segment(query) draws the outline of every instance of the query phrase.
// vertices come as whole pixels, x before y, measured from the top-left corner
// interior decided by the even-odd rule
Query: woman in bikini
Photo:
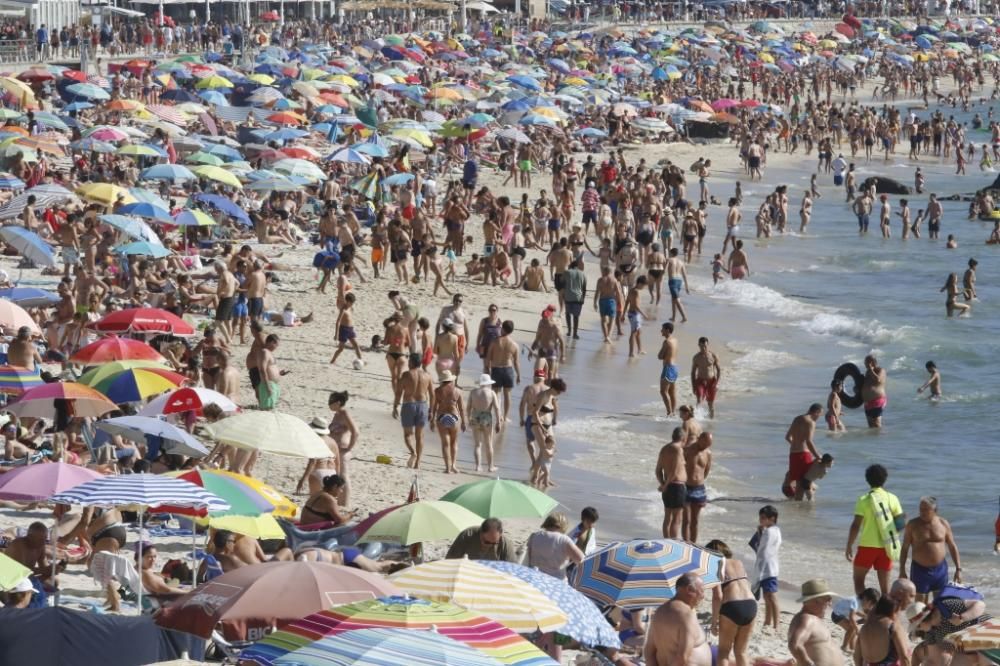
[[[544,461],[541,452],[546,438],[550,436],[552,427],[556,424],[558,417],[558,397],[568,389],[564,380],[557,377],[547,381],[545,389],[532,396],[526,407],[525,429],[529,447],[531,447],[533,442],[537,442],[538,454],[533,447],[529,451],[532,462],[530,482],[536,484],[541,471],[541,466]]]
[[[754,598],[743,563],[733,555],[728,546],[720,540],[714,540],[706,544],[706,548],[724,555],[724,568],[721,586],[713,589],[711,632],[719,637],[718,656],[719,663],[727,663],[733,653],[737,666],[745,666],[749,663],[747,651],[757,612],[757,603]]]
[[[350,484],[348,462],[351,452],[356,445],[359,435],[359,430],[351,415],[346,409],[346,404],[349,398],[349,393],[345,391],[331,393],[328,400],[328,405],[333,414],[329,427],[329,436],[338,447],[339,475],[344,482],[338,498],[341,506],[348,507],[350,503]]]
[[[429,420],[430,430],[437,430],[440,438],[446,474],[459,472],[456,465],[459,425],[463,433],[467,429],[465,411],[460,390],[455,385],[455,378],[450,370],[445,370],[440,373],[440,386],[435,389]]]
[[[896,612],[895,602],[887,596],[882,596],[870,613],[859,631],[857,646],[860,652],[861,662],[870,666],[896,666],[909,663],[909,643],[903,628],[893,620]]]
[[[384,340],[387,346],[386,360],[390,375],[392,389],[395,392],[399,378],[406,370],[407,364],[406,360],[409,352],[409,337],[406,328],[402,326],[400,313],[394,312],[385,322]]]
[[[967,313],[971,310],[971,306],[965,303],[958,302],[957,299],[960,291],[957,285],[958,279],[956,273],[951,273],[948,278],[945,284],[939,291],[946,292],[946,309],[948,317],[952,317],[956,310],[960,316]]]
[[[337,499],[345,484],[344,479],[335,473],[323,478],[321,490],[310,496],[303,507],[299,522],[303,525],[312,525],[318,523],[326,523],[330,527],[335,527],[344,524],[353,516],[353,512],[341,512]]]
[[[659,243],[653,243],[651,249],[646,256],[646,266],[648,274],[648,287],[651,299],[651,303],[659,304],[661,299],[662,282],[666,267],[667,260],[666,256],[663,252]]]

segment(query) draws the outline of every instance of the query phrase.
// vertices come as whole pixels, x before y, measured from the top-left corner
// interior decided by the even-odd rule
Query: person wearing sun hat
[[[308,480],[309,494],[313,495],[321,490],[323,477],[330,474],[338,473],[339,467],[337,443],[329,435],[330,426],[326,419],[315,415],[309,422],[310,428],[319,435],[330,449],[331,453],[330,457],[310,459],[307,464],[305,470],[299,480],[295,490],[296,494],[300,493]]]
[[[475,463],[477,472],[481,471],[481,448],[485,453],[487,471],[493,472],[497,470],[493,458],[493,443],[494,433],[500,433],[502,421],[499,396],[492,388],[495,382],[489,374],[482,374],[477,383],[477,387],[471,391],[468,400],[469,420],[473,437]]]
[[[828,625],[824,620],[828,609],[836,595],[830,589],[826,579],[811,579],[801,584],[801,595],[796,601],[802,604],[801,610],[793,618],[789,628],[788,647],[798,666],[843,666],[843,655],[833,641]]]
[[[35,590],[29,577],[25,577],[17,583],[11,588],[7,590],[5,603],[0,605],[0,607],[9,608],[28,608],[31,603]]]
[[[460,390],[455,386],[455,377],[450,370],[443,370],[440,374],[439,381],[440,385],[435,389],[431,403],[430,410],[429,423],[431,430],[437,429],[441,441],[442,451],[445,467],[445,473],[459,473],[456,465],[459,424],[463,433],[467,427],[464,407]]]

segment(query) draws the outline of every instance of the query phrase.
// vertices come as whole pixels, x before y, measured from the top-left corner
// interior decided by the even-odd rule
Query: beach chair
[[[92,423],[85,422],[81,428],[80,434],[91,455],[91,461],[97,464],[111,464],[117,462],[114,446],[109,443],[101,445],[95,445],[96,432]]]

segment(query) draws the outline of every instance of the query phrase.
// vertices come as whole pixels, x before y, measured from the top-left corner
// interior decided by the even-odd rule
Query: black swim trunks
[[[683,483],[670,483],[662,493],[661,497],[665,508],[670,509],[676,509],[683,508],[687,495],[687,486]]]
[[[490,376],[495,383],[495,387],[502,388],[512,389],[515,384],[515,372],[513,367],[493,367],[490,371]]]
[[[215,319],[217,321],[228,321],[232,319],[233,311],[235,303],[235,298],[231,296],[221,299],[217,307]]]

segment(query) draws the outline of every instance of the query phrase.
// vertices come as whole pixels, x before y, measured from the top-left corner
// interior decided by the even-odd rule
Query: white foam
[[[904,338],[909,327],[894,329],[885,326],[877,320],[862,321],[834,312],[825,312],[817,314],[808,320],[796,322],[797,326],[817,335],[853,338],[862,342],[870,344],[886,344],[896,342]]]
[[[727,392],[757,393],[762,391],[766,388],[761,384],[761,377],[766,373],[780,368],[792,366],[801,360],[797,355],[786,352],[757,347],[735,358],[732,362],[723,385],[723,390]]]
[[[787,297],[775,290],[768,287],[744,280],[727,280],[716,285],[709,292],[711,297],[729,301],[744,306],[762,310],[787,319],[806,317],[816,313],[817,308]]]

